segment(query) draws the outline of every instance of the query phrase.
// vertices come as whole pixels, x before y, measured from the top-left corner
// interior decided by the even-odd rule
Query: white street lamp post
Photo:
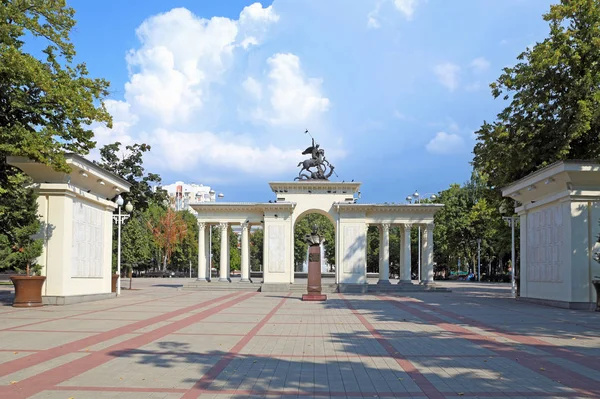
[[[516,218],[514,215],[509,217],[503,217],[503,220],[506,221],[511,228],[511,294],[513,298],[516,298],[516,292],[515,271],[516,267],[515,262],[515,226]]]
[[[480,259],[480,255],[481,239],[477,239],[478,247],[478,279],[479,283],[481,281],[480,268],[481,264]]]
[[[515,261],[515,228],[516,218],[514,214],[509,217],[503,216],[502,218],[511,228],[511,296],[516,299],[516,291],[515,272],[516,266]],[[504,203],[500,208],[500,213],[505,214],[506,210]]]
[[[115,201],[118,207],[118,215],[113,215],[113,221],[117,224],[118,228],[118,234],[117,257],[117,272],[118,276],[117,280],[116,293],[118,297],[121,293],[121,227],[124,222],[130,216],[127,214],[121,214],[121,208],[124,202],[123,198],[119,194]],[[130,213],[134,210],[130,201],[125,205],[125,212]]]

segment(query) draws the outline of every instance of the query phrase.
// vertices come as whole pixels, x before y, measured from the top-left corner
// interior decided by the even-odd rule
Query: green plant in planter
[[[42,226],[38,218],[37,196],[29,186],[31,180],[13,167],[6,179],[0,179],[4,189],[0,189],[0,270],[12,270],[30,275],[39,274],[41,267],[36,264],[36,260],[42,253],[44,236],[41,232],[51,231],[46,225]]]
[[[36,222],[25,226],[13,229],[14,235],[13,241],[5,235],[0,235],[0,269],[11,269],[20,274],[25,274],[28,276],[40,274],[41,266],[37,264],[37,258],[41,255],[43,247],[43,242],[41,238],[37,238],[40,228],[40,224],[36,219]]]

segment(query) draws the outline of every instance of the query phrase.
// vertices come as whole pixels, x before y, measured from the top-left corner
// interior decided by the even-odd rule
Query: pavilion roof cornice
[[[387,213],[391,212],[396,213],[421,213],[434,214],[443,208],[444,204],[369,204],[341,203],[335,204],[337,210],[350,211],[375,212],[380,213]]]
[[[205,203],[191,203],[190,205],[197,213],[208,212],[222,213],[229,212],[252,212],[284,210],[293,210],[297,204],[290,202],[260,203],[246,202],[232,202],[228,203],[222,202],[211,202]]]

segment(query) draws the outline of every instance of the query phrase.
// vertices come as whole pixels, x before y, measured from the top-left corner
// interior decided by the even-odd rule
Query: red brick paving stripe
[[[292,293],[289,293],[262,319],[235,345],[210,369],[203,375],[201,379],[196,382],[193,387],[188,390],[180,399],[189,399],[196,398],[202,393],[210,387],[210,386],[218,376],[240,352],[274,315],[283,305]]]
[[[594,398],[600,398],[600,384],[596,381],[553,363],[548,361],[541,357],[532,357],[531,354],[519,350],[506,343],[499,342],[490,337],[483,336],[458,325],[452,324],[436,315],[406,304],[401,299],[395,298],[385,297],[384,301],[390,303],[399,309],[430,323],[446,331],[451,332],[462,338],[470,341],[478,345],[514,362],[517,357],[517,363],[529,369],[535,373],[555,381],[561,381],[560,383],[567,387],[575,390],[581,395],[590,395]],[[543,373],[540,373],[540,367],[544,369]],[[560,392],[555,394],[560,396]]]
[[[428,397],[424,393],[398,392],[356,392],[334,391],[308,391],[300,389],[296,390],[292,390],[220,390],[210,391],[212,390],[203,391],[203,393],[208,393],[228,395],[261,396],[290,396],[295,398],[299,396],[322,397],[347,397],[370,398],[386,397],[397,398],[405,397],[414,398],[424,398]]]
[[[4,329],[0,329],[0,332],[39,324],[57,320],[61,320],[78,317],[79,316],[92,314],[107,311],[118,309],[120,310],[123,306],[123,304],[116,306],[99,310],[95,310],[81,313],[74,315],[57,318],[45,319],[42,321],[34,322],[27,324]],[[127,306],[131,306],[149,303],[151,302],[185,296],[193,294],[190,292],[176,295],[136,302],[126,305]],[[16,312],[23,312],[23,311],[39,309],[40,308],[32,308],[30,309],[24,308],[14,311]],[[29,318],[10,318],[13,319],[31,319]],[[42,311],[49,312],[53,311],[44,310]],[[13,313],[12,311],[7,313]]]
[[[458,398],[465,397],[524,397],[536,397],[545,398],[543,397],[559,398],[580,397],[581,394],[576,392],[562,392],[558,393],[542,392],[521,391],[519,392],[461,392],[461,396],[455,392],[442,392],[448,397],[454,397]]]
[[[64,345],[40,351],[34,354],[0,364],[0,377],[4,376],[47,361],[69,353],[75,352],[97,344],[157,323],[173,317],[193,311],[222,301],[227,298],[238,295],[239,293],[225,295],[220,297],[183,308],[161,315],[148,319],[139,321],[108,331],[99,333],[95,335],[77,340]]]
[[[536,347],[536,349],[542,350],[554,356],[566,359],[577,363],[589,368],[600,372],[600,364],[596,356],[591,356],[561,347],[553,343],[538,338],[517,334],[505,329],[488,325],[470,317],[463,316],[453,312],[441,309],[438,307],[418,301],[406,301],[420,307],[426,308],[434,312],[454,319],[458,321],[487,331],[516,342]]]
[[[432,399],[445,398],[440,392],[410,361],[399,354],[399,353],[388,340],[381,335],[366,319],[363,315],[356,310],[343,294],[339,294],[340,298],[344,301],[347,306],[369,332],[377,341],[400,366],[418,386],[428,398]]]
[[[424,394],[420,393],[396,392],[347,392],[325,391],[282,390],[207,390],[201,393],[212,393],[222,395],[266,396],[291,396],[296,397],[300,395],[323,397],[375,397],[418,397],[425,398]],[[182,393],[187,391],[186,389],[168,388],[150,388],[116,387],[74,387],[70,386],[68,387],[55,387],[48,389],[54,391],[110,392],[135,393]]]
[[[152,388],[121,387],[113,387],[77,386],[58,386],[47,389],[50,391],[71,391],[94,392],[112,392],[135,393],[183,393],[187,390],[183,388],[160,388],[156,387]]]
[[[105,331],[91,330],[37,330],[19,329],[15,329],[17,330],[12,330],[10,331],[19,332],[25,332],[46,333],[81,333],[96,334],[104,332]]]
[[[325,391],[283,390],[207,390],[203,393],[210,393],[228,395],[265,396],[291,396],[296,397],[300,395],[323,397],[321,396],[342,397],[346,396],[353,397],[400,397],[425,398],[424,393],[408,392],[347,392]],[[52,387],[48,390],[55,391],[107,392],[134,393],[183,393],[188,390],[181,388],[146,388],[124,387],[104,387],[84,386],[80,387],[68,386]],[[542,398],[547,397],[576,397],[581,394],[575,393],[556,393],[523,391],[524,392],[463,392],[459,395],[455,392],[442,392],[442,394],[452,397],[538,397]]]
[[[17,353],[22,352],[31,352],[33,353],[41,351],[41,350],[22,349],[0,349],[0,352],[13,352]]]
[[[27,398],[56,386],[61,383],[110,361],[119,356],[119,351],[124,353],[148,344],[181,329],[199,322],[208,317],[234,305],[257,294],[253,292],[240,296],[238,292],[206,302],[203,306],[210,302],[219,302],[228,297],[233,297],[233,299],[165,326],[156,329],[111,346],[101,351],[93,352],[89,355],[72,361],[68,363],[25,379],[7,387],[0,387],[0,398],[3,393],[8,393],[11,399]]]

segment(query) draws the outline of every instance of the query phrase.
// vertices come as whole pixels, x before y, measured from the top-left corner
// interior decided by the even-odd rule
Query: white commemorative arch
[[[230,282],[229,253],[227,234],[229,226],[238,225],[241,229],[241,283],[250,283],[249,232],[251,227],[261,225],[264,230],[263,267],[262,290],[287,290],[290,284],[294,284],[294,228],[297,220],[309,213],[325,214],[335,226],[335,281],[340,291],[363,291],[367,284],[367,227],[378,226],[380,233],[379,285],[389,284],[389,231],[392,226],[401,226],[400,284],[411,285],[411,229],[421,226],[422,237],[421,284],[433,284],[433,222],[435,213],[441,209],[442,204],[360,204],[358,196],[361,183],[332,182],[325,180],[308,180],[291,182],[271,182],[270,186],[275,195],[275,200],[267,203],[199,203],[190,205],[198,213],[199,235],[199,281],[211,281],[210,272],[209,226],[219,226],[222,236],[220,252],[219,282]]]

